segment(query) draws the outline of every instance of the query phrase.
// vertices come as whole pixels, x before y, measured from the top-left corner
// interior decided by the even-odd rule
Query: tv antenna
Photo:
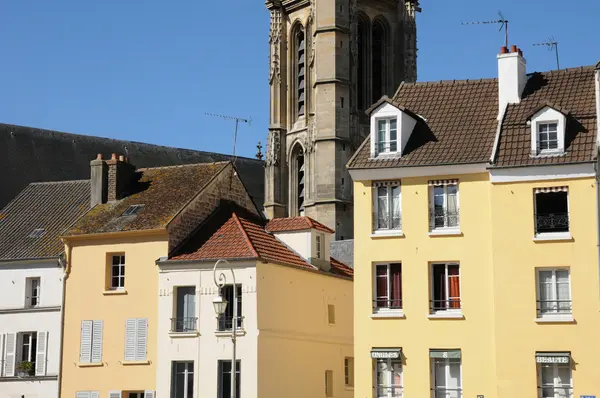
[[[240,122],[247,123],[250,127],[252,120],[252,118],[248,119],[240,117],[209,113],[205,112],[205,115],[209,116],[223,118],[221,119],[228,120],[235,120],[234,144],[233,147],[233,162],[235,162],[236,158],[236,147],[238,127]]]
[[[505,32],[505,45],[508,49],[508,25],[509,21],[504,17],[501,11],[497,11],[499,16],[501,18],[497,20],[479,21],[465,22],[461,22],[461,25],[468,25],[491,24],[500,24],[500,26],[499,30],[500,32],[503,28]]]
[[[551,37],[545,42],[544,42],[533,44],[533,46],[547,46],[549,51],[555,51],[556,59],[557,69],[560,70],[559,57],[558,44],[560,44],[556,41],[555,41],[553,37]]]

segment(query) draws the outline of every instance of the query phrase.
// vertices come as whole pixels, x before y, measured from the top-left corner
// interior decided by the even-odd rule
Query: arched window
[[[369,21],[367,16],[361,13],[362,14],[357,14],[357,51],[357,70],[357,80],[356,84],[357,90],[357,106],[358,110],[364,110],[369,106],[368,91],[368,67],[369,51]]]
[[[388,31],[386,22],[380,17],[373,22],[372,35],[372,101],[374,102],[380,99],[387,90],[387,53],[387,43],[388,45],[387,34]]]
[[[293,148],[291,153],[290,164],[291,167],[290,174],[291,179],[290,184],[291,188],[290,203],[290,216],[297,216],[304,215],[305,189],[306,174],[305,165],[305,160],[303,147],[298,142]]]
[[[300,29],[298,29],[295,36],[295,45],[296,83],[296,91],[297,113],[297,117],[303,116],[305,112],[305,37],[304,32]]]

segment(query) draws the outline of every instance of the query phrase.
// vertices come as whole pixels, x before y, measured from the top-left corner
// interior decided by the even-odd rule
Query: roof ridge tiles
[[[52,181],[42,181],[32,182],[28,185],[55,185],[69,183],[88,183],[91,181],[88,179],[79,179],[77,180],[72,180]]]
[[[240,229],[246,242],[249,246],[249,247],[255,256],[259,258],[261,257],[258,253],[253,244],[245,228],[237,214],[233,212],[232,216]]]
[[[158,170],[165,169],[172,169],[190,167],[204,166],[215,165],[231,163],[232,162],[228,160],[226,161],[218,161],[212,162],[198,163],[186,164],[176,165],[166,166],[148,167],[136,169],[139,171]]]

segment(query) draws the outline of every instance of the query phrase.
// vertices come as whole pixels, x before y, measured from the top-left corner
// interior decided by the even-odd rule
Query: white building
[[[30,184],[0,212],[0,398],[57,398],[59,394],[59,377],[62,328],[64,272],[63,246],[58,236],[89,208],[90,186],[88,181],[68,181],[66,182],[38,183]]]

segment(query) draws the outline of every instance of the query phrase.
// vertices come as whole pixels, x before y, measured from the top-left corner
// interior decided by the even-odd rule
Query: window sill
[[[536,323],[575,323],[575,321],[572,315],[573,314],[566,314],[564,315],[557,315],[545,316],[536,318]]]
[[[458,229],[454,228],[449,228],[445,229],[439,228],[441,229],[434,229],[429,232],[429,236],[433,237],[440,236],[463,236],[462,232]]]
[[[557,241],[573,241],[573,237],[571,236],[570,232],[561,232],[559,233],[548,233],[538,234],[534,235],[533,240],[534,242]]]
[[[378,160],[392,158],[400,157],[401,155],[400,153],[396,151],[397,152],[383,152],[375,154],[372,154],[371,159],[374,160]]]
[[[147,360],[143,360],[145,361],[120,361],[120,362],[123,366],[127,366],[144,365],[149,365],[151,361]]]
[[[379,231],[375,231],[371,233],[370,237],[375,239],[380,238],[406,237],[405,236],[402,231],[403,230],[383,230]]]
[[[232,331],[230,330],[226,330],[220,331],[222,330],[216,330],[215,332],[215,336],[220,337],[229,337],[232,335]],[[237,329],[235,335],[238,336],[242,336],[246,335],[246,331],[243,329]]]
[[[103,291],[102,295],[125,295],[127,294],[127,290],[123,289],[117,289],[113,290],[107,290]]]
[[[380,311],[372,313],[371,316],[372,319],[383,319],[390,318],[405,319],[405,315],[402,310],[397,310],[395,311],[392,310],[388,311]]]
[[[462,312],[437,312],[439,313],[428,314],[428,319],[465,319],[465,318]]]
[[[78,363],[77,366],[80,367],[103,367],[104,365],[103,361],[98,363]]]
[[[169,332],[169,336],[172,338],[188,338],[197,337],[201,334],[197,331],[183,332],[171,332],[173,331]]]

